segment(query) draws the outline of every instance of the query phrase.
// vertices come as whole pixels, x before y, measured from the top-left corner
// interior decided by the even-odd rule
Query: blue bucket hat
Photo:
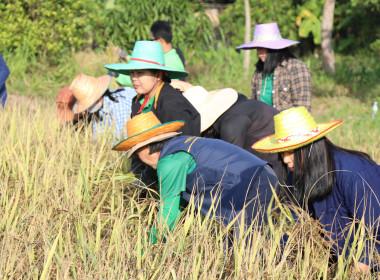
[[[165,62],[164,55],[161,44],[159,42],[149,41],[139,41],[135,43],[135,45],[129,63],[120,63],[103,66],[113,72],[119,73],[120,74],[129,75],[130,70],[155,69],[159,70],[166,71],[168,75],[171,79],[179,79],[188,76],[188,72],[181,70],[177,70],[169,68],[165,66]]]

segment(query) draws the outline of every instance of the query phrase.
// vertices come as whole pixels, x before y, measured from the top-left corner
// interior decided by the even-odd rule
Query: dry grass
[[[289,215],[289,209],[283,207],[263,232],[253,230],[245,238],[251,245],[242,242],[242,237],[234,243],[233,250],[228,253],[224,250],[224,239],[228,232],[227,228],[196,213],[190,204],[173,233],[168,234],[167,241],[152,245],[148,245],[148,232],[151,224],[156,220],[157,201],[153,195],[141,200],[137,191],[128,187],[128,183],[135,178],[131,175],[121,172],[121,161],[117,162],[112,169],[102,170],[121,155],[110,150],[112,144],[108,142],[106,137],[95,143],[87,126],[74,127],[61,125],[54,117],[53,101],[11,96],[7,108],[1,114],[0,132],[3,137],[0,161],[0,279],[269,279],[343,279],[359,276],[346,264],[355,261],[356,251],[352,257],[333,266],[329,266],[329,245],[320,235],[321,229],[317,221],[300,212],[300,221],[296,226]],[[356,144],[351,129],[347,126],[345,143],[352,147],[368,147],[374,144],[378,138],[366,137]],[[280,241],[284,233],[289,233],[289,241],[284,247]],[[379,147],[371,154],[379,161]],[[335,132],[334,138],[339,138],[342,132]],[[156,225],[161,233],[165,228]]]

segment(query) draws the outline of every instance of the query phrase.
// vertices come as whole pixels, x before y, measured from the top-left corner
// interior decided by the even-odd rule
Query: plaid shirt
[[[96,140],[98,135],[104,133],[105,129],[107,129],[114,126],[114,135],[113,133],[115,139],[126,138],[127,136],[127,132],[125,128],[127,120],[130,116],[132,104],[132,98],[136,95],[136,91],[132,88],[128,87],[110,90],[109,91],[114,94],[111,95],[119,102],[112,101],[108,96],[104,96],[104,101],[103,106],[98,112],[99,119],[95,119],[92,124],[93,130],[93,135]]]
[[[273,107],[280,111],[294,107],[301,106],[305,106],[310,113],[311,107],[311,71],[304,63],[297,59],[291,58],[282,62],[274,69],[272,98],[273,100]],[[260,96],[262,84],[263,75],[256,70],[251,80],[252,88],[252,99],[260,100]]]

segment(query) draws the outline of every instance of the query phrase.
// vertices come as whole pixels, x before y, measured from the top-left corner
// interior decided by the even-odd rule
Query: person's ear
[[[162,80],[163,76],[163,71],[158,71],[157,74],[157,78],[160,80]]]

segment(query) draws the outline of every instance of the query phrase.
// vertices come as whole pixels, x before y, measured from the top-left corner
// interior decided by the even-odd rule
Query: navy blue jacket
[[[5,102],[7,98],[7,93],[5,85],[5,83],[8,77],[10,72],[1,54],[0,55],[0,102],[4,108],[5,104]]]
[[[352,222],[355,218],[360,221],[364,217],[365,226],[369,228],[373,226],[372,231],[378,242],[380,241],[380,234],[378,231],[380,212],[380,166],[375,163],[372,165],[365,159],[338,150],[334,150],[334,159],[336,179],[336,183],[331,194],[322,200],[313,202],[314,214],[319,219],[323,226],[338,245],[333,244],[333,248],[337,253],[341,254],[347,239],[347,235]],[[359,261],[370,265],[367,250],[364,250],[363,257]],[[349,245],[345,255],[348,255],[353,239],[352,237],[347,241]],[[380,244],[376,243],[376,249],[380,254]],[[367,249],[370,249],[370,242],[366,241]]]
[[[197,137],[179,136],[171,139],[165,144],[160,154],[160,159],[167,155],[182,151],[189,153],[195,160],[196,166],[192,172],[187,176],[186,187],[186,191],[181,193],[181,197],[189,202],[193,193],[195,206],[202,214],[206,215],[212,207],[215,207],[211,215],[223,221],[226,225],[234,219],[242,210],[245,206],[246,224],[249,225],[253,219],[257,217],[261,222],[261,216],[256,216],[259,214],[264,215],[265,220],[266,209],[272,196],[272,192],[270,186],[276,187],[277,183],[277,178],[272,168],[264,161],[244,150],[232,144],[216,139],[209,139]],[[258,195],[259,201],[254,200]],[[216,199],[217,203],[213,203]]]

